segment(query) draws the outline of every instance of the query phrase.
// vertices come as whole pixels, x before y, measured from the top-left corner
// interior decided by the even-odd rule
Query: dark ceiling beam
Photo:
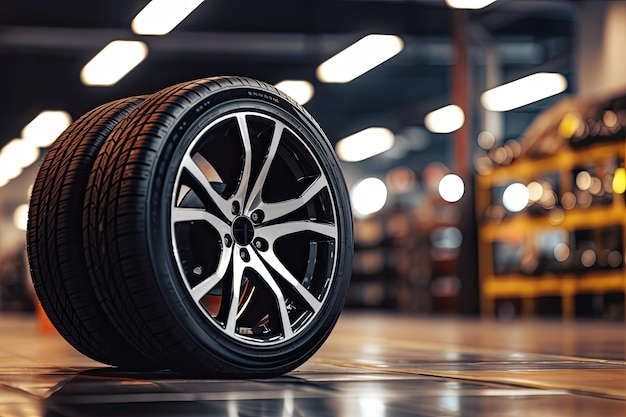
[[[260,33],[186,32],[174,32],[164,36],[138,36],[127,30],[104,28],[71,28],[0,26],[0,52],[39,53],[53,51],[81,54],[94,53],[110,41],[115,39],[138,40],[146,42],[152,52],[174,55],[238,55],[247,57],[262,56],[287,57],[328,57],[356,41],[359,35],[350,34]],[[407,46],[404,53],[412,56],[428,58],[432,56],[437,62],[447,50],[445,38],[408,36],[402,35]]]
[[[313,52],[319,54],[332,53],[356,41],[354,34],[333,34],[311,35],[303,33],[257,33],[191,32],[173,32],[165,36],[137,36],[129,30],[109,28],[66,28],[44,27],[0,26],[0,49],[38,50],[43,48],[81,52],[92,51],[114,39],[142,40],[160,52],[177,53],[233,53],[285,55],[300,55]]]
[[[112,29],[14,27],[0,26],[0,53],[41,54],[75,54],[79,56],[94,54],[110,41],[116,39],[141,40],[147,43],[152,53],[191,58],[195,56],[204,57],[211,55],[248,60],[260,58],[264,59],[305,60],[309,59],[315,62],[325,59],[348,46],[356,40],[355,34],[325,34],[313,35],[301,33],[226,33],[174,32],[166,36],[138,37],[128,30]],[[451,52],[450,41],[448,37],[401,35],[405,43],[405,48],[402,54],[402,60],[414,64],[451,65]],[[509,53],[503,55],[503,61],[520,61],[535,65],[539,47],[531,37],[527,39],[516,39],[498,43],[497,48]]]

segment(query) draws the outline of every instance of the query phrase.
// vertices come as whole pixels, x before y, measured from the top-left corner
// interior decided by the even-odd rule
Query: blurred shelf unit
[[[404,206],[395,206],[363,218],[355,217],[354,222],[355,248],[350,289],[346,303],[347,307],[363,309],[371,308],[421,314],[432,313],[450,313],[458,310],[458,298],[461,291],[459,279],[455,275],[458,254],[462,239],[458,227],[459,210],[453,205],[440,203],[429,192],[419,194],[419,204],[415,203]]]
[[[355,249],[351,282],[346,306],[356,308],[371,308],[410,312],[426,312],[430,310],[431,302],[428,289],[430,265],[427,246],[424,241],[425,237],[413,214],[409,211],[398,211],[388,212],[384,211],[364,218],[355,218]]]
[[[558,314],[564,318],[581,317],[606,317],[622,319],[624,315],[624,294],[626,287],[624,260],[626,214],[624,192],[626,177],[624,166],[626,139],[626,95],[600,100],[583,100],[566,98],[538,116],[515,144],[511,142],[490,151],[477,160],[476,209],[478,223],[479,267],[481,313],[487,317],[507,317]]]

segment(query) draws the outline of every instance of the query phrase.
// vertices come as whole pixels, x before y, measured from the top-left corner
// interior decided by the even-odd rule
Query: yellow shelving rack
[[[481,314],[486,317],[494,317],[498,300],[509,299],[519,299],[522,317],[537,314],[536,301],[539,297],[560,297],[562,317],[568,319],[576,316],[575,297],[579,294],[625,293],[626,287],[626,277],[623,260],[620,267],[614,269],[565,271],[549,270],[530,275],[522,273],[496,273],[494,266],[494,243],[499,242],[514,242],[532,251],[539,233],[552,230],[562,230],[568,233],[581,229],[596,229],[613,226],[622,226],[622,260],[626,246],[626,209],[623,195],[615,194],[610,204],[595,205],[585,208],[558,209],[543,215],[531,214],[526,210],[507,216],[499,221],[490,221],[484,216],[492,202],[492,191],[516,182],[527,184],[549,174],[557,176],[561,194],[574,191],[572,172],[580,167],[612,159],[624,162],[626,140],[614,140],[607,142],[592,143],[583,148],[575,149],[569,146],[566,141],[552,155],[540,157],[523,155],[508,165],[494,167],[492,171],[476,177],[476,209],[478,224],[478,265]]]

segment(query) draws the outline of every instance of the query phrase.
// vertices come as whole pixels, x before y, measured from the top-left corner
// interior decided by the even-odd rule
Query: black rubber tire
[[[42,307],[53,325],[70,344],[83,354],[97,361],[125,368],[154,369],[159,367],[129,344],[107,317],[99,302],[92,286],[85,261],[82,240],[82,215],[84,195],[90,171],[99,150],[112,129],[146,97],[131,97],[104,104],[88,112],[73,123],[59,136],[46,155],[37,175],[31,196],[27,231],[27,245],[32,281]]]
[[[191,81],[153,94],[116,127],[99,153],[90,176],[85,201],[84,213],[86,256],[96,290],[115,324],[130,342],[156,362],[165,364],[172,370],[197,375],[227,377],[267,377],[279,375],[292,370],[304,362],[319,348],[330,333],[344,304],[349,282],[353,250],[352,218],[346,186],[333,149],[321,129],[305,109],[272,86],[252,79],[233,77],[217,77]],[[319,160],[319,166],[328,179],[328,192],[336,205],[337,236],[334,274],[324,303],[306,329],[283,343],[254,346],[228,338],[206,319],[186,289],[173,252],[171,223],[174,183],[185,152],[198,132],[221,115],[246,109],[274,115],[296,131]]]

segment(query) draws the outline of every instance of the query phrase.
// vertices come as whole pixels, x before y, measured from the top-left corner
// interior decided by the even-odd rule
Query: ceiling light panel
[[[133,20],[131,26],[134,33],[142,35],[165,35],[171,31],[201,4],[204,0],[153,0],[143,8],[136,16]]]
[[[386,61],[401,52],[404,46],[402,39],[398,36],[392,35],[371,34],[366,36],[321,64],[317,69],[316,75],[320,81],[330,83],[346,83],[351,81]]]
[[[481,9],[495,2],[497,0],[446,0],[446,3],[449,7],[459,9]]]
[[[28,124],[22,129],[21,136],[24,140],[33,146],[42,148],[50,146],[63,131],[71,124],[72,120],[71,116],[66,111],[52,110],[47,110],[40,113]]]
[[[349,162],[355,162],[363,160],[379,154],[391,149],[395,141],[395,135],[388,129],[380,127],[371,127],[356,133],[340,140],[336,145],[337,156],[342,160]]]
[[[82,68],[81,75],[81,80],[85,85],[98,86],[110,86],[115,84],[146,58],[149,49],[145,43],[138,41],[127,41],[117,40],[111,42],[106,46]]]
[[[32,145],[22,139],[17,138],[5,145],[0,152],[0,160],[6,165],[15,166],[19,168],[26,168],[36,161],[39,157],[40,153],[39,148]]]
[[[312,98],[314,93],[314,89],[313,85],[309,82],[305,80],[285,80],[280,82],[275,85],[276,88],[282,91],[291,97],[297,102],[302,105],[306,104]]]
[[[521,107],[560,93],[567,89],[567,80],[563,75],[556,73],[536,73],[492,89],[483,93],[480,98],[481,103],[486,110],[495,111],[507,111]]]
[[[463,110],[458,106],[452,104],[433,111],[426,115],[424,121],[426,128],[433,133],[448,133],[456,131],[463,126],[465,119]]]

